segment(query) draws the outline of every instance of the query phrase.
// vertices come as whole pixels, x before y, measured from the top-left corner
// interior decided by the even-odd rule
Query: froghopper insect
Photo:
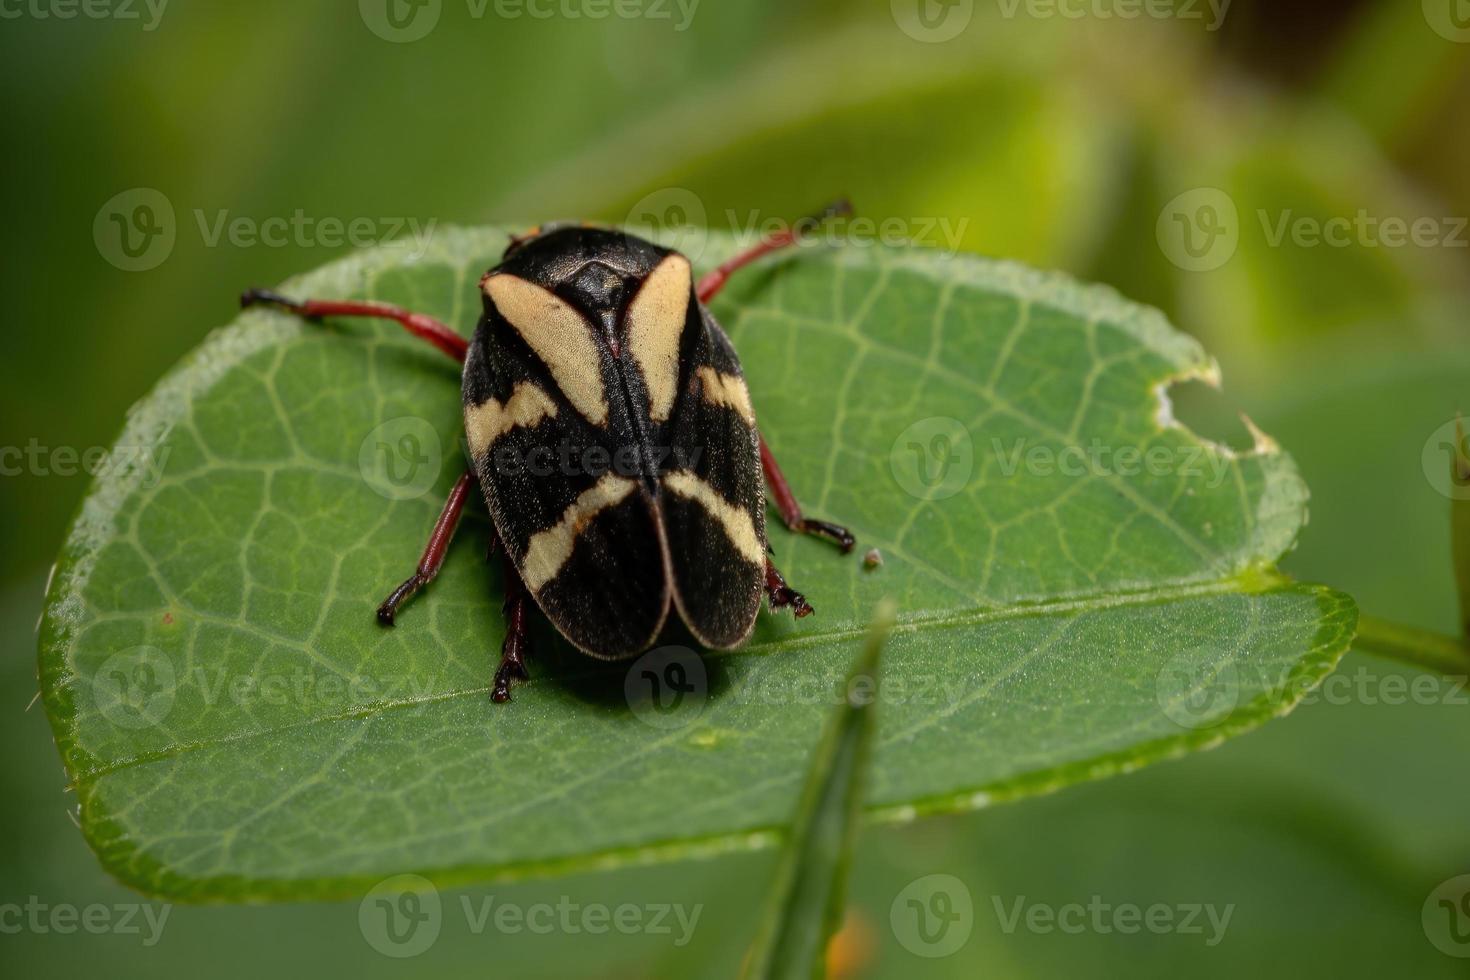
[[[566,639],[590,657],[628,659],[650,648],[674,613],[702,645],[719,650],[737,647],[750,636],[764,597],[774,611],[789,607],[799,619],[814,611],[804,596],[789,586],[768,555],[765,482],[782,520],[792,531],[826,537],[847,553],[855,543],[846,527],[806,517],[760,431],[737,353],[707,306],[734,272],[772,252],[795,243],[802,226],[848,210],[840,202],[724,262],[696,282],[687,256],[621,230],[580,223],[547,224],[512,239],[500,262],[480,279],[483,311],[471,340],[431,317],[374,301],[294,300],[265,289],[246,290],[241,306],[270,304],[308,318],[358,316],[390,319],[462,363],[462,399],[470,465],[452,488],[415,571],[377,608],[379,623],[392,627],[401,606],[438,574],[470,493],[478,484],[495,527],[491,548],[504,561],[506,632],[491,697],[507,702],[513,683],[528,678],[529,613],[533,602]]]

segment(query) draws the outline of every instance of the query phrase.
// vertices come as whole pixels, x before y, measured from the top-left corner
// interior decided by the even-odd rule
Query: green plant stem
[[[1460,639],[1368,616],[1361,616],[1354,645],[1358,649],[1450,675],[1462,675],[1470,673],[1470,644]]]

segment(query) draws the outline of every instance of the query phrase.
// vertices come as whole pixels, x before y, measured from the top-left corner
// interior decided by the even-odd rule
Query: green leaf
[[[801,798],[785,841],[765,919],[744,963],[743,977],[825,977],[826,946],[842,917],[845,889],[875,726],[879,663],[884,644],[893,626],[895,607],[887,601],[879,609],[863,649],[841,687],[844,694],[811,756]]]
[[[739,345],[767,436],[810,512],[843,520],[885,557],[879,569],[773,527],[774,559],[819,609],[803,622],[765,614],[744,650],[707,658],[708,691],[670,718],[630,708],[624,693],[647,665],[595,664],[540,636],[533,681],[506,707],[486,696],[503,629],[483,510],[473,510],[437,581],[386,631],[372,617],[381,595],[412,568],[444,493],[462,467],[456,369],[390,326],[353,322],[317,326],[259,311],[216,333],[129,415],[116,460],[85,501],[60,558],[40,632],[42,693],[90,842],[110,871],[142,890],[195,900],[327,897],[352,893],[408,869],[441,884],[669,859],[770,843],[794,808],[804,762],[828,715],[866,611],[885,595],[899,603],[867,807],[880,819],[972,808],[1123,771],[1216,743],[1285,711],[1334,665],[1352,635],[1356,610],[1346,595],[1286,580],[1273,569],[1304,523],[1305,489],[1289,459],[1263,436],[1248,454],[1206,444],[1173,422],[1163,390],[1171,381],[1215,373],[1198,344],[1109,291],[1005,263],[860,246],[802,251],[748,272],[714,306]],[[503,248],[503,231],[442,230],[422,257],[386,247],[333,264],[283,287],[294,294],[388,299],[469,327],[478,305],[475,282]],[[719,237],[696,260],[704,267],[735,246]],[[1124,452],[1154,450],[1155,466]],[[385,480],[385,458],[404,483]]]

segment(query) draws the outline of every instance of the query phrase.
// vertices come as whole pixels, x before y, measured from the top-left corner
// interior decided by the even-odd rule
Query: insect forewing
[[[616,362],[605,340],[576,308],[534,282],[502,272],[486,277],[486,312],[466,359],[464,385],[466,430],[471,455],[500,538],[537,603],[560,632],[589,655],[612,659],[632,656],[653,644],[668,611],[670,590],[665,569],[662,530],[636,453],[631,453],[626,398],[621,397]]]

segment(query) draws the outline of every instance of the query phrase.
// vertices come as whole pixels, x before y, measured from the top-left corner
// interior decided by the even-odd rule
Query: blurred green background
[[[80,6],[34,0],[4,7],[0,46],[5,111],[3,399],[0,482],[3,792],[0,844],[0,970],[7,975],[77,975],[97,962],[114,976],[223,975],[731,976],[755,927],[770,854],[445,894],[446,925],[432,949],[408,961],[382,957],[359,932],[356,903],[247,909],[174,907],[156,945],[135,934],[37,929],[19,909],[137,902],[101,872],[68,816],[63,774],[35,695],[34,623],[46,570],[88,482],[56,450],[109,445],[128,406],[212,327],[230,320],[240,287],[277,281],[349,250],[318,228],[273,245],[213,236],[220,219],[464,223],[586,217],[623,221],[694,199],[710,224],[800,215],[838,192],[851,195],[863,216],[900,220],[930,245],[955,230],[960,248],[1065,269],[1161,307],[1220,357],[1224,392],[1178,391],[1179,414],[1204,433],[1242,445],[1241,409],[1294,453],[1313,489],[1312,520],[1287,569],[1351,591],[1366,612],[1452,633],[1457,621],[1446,534],[1448,504],[1420,464],[1426,441],[1466,403],[1470,320],[1470,5],[1462,0],[1287,3],[1178,1],[1171,16],[1120,17],[1130,0],[1042,3],[1019,0],[764,0],[634,3],[644,17],[597,16],[598,0],[541,0],[545,18],[506,0],[391,0],[410,41],[397,40],[385,0],[190,2]],[[867,831],[861,841],[842,976],[1142,976],[1276,974],[1468,976],[1470,962],[1441,953],[1421,922],[1421,907],[1439,882],[1470,871],[1470,695],[1446,681],[1429,703],[1395,703],[1384,678],[1413,672],[1354,652],[1340,668],[1352,685],[1215,752],[990,812]],[[692,941],[677,947],[669,936],[473,932],[458,908],[490,895],[500,902],[704,903]],[[1192,935],[1006,932],[991,900],[1235,906],[1223,942]],[[960,877],[975,900],[974,932],[953,956],[924,959],[897,939],[888,911],[908,882],[939,871]],[[158,191],[172,210],[173,245],[136,272],[107,240],[109,200],[135,187]],[[1339,245],[1274,230],[1359,216],[1427,222],[1418,244],[1357,228]],[[1200,218],[1197,188],[1217,189],[1236,211],[1224,237],[1191,255],[1175,217]]]

